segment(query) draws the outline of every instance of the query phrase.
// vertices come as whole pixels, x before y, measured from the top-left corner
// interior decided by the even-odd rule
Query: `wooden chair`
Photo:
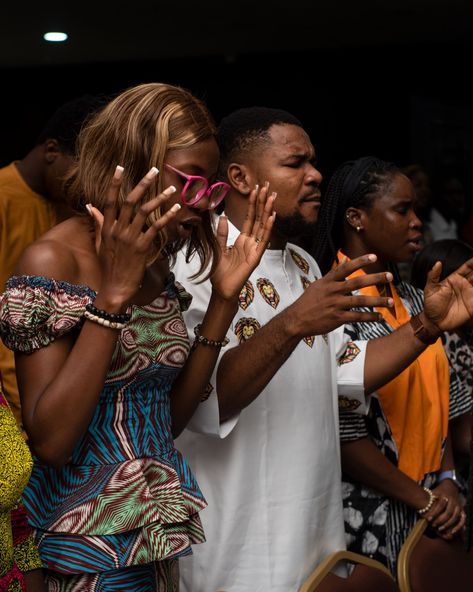
[[[384,565],[377,561],[349,551],[339,551],[330,555],[313,571],[300,588],[299,592],[397,592],[397,587],[394,579],[389,571]],[[349,578],[343,578],[331,572],[340,561],[344,561],[354,564],[354,568]]]
[[[400,592],[471,592],[473,588],[473,550],[467,553],[463,543],[459,537],[451,541],[446,541],[440,538],[430,538],[424,534],[429,523],[424,519],[420,519],[416,524],[401,549],[398,560],[398,583]]]

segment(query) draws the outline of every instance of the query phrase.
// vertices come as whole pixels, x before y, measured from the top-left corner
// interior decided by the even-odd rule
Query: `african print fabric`
[[[366,343],[350,343],[341,327],[327,336],[307,334],[307,340],[302,338],[259,395],[240,412],[222,422],[219,413],[216,372],[189,425],[176,442],[190,462],[210,504],[201,517],[209,541],[196,547],[192,556],[180,562],[182,592],[247,592],[251,591],[296,592],[316,565],[329,554],[345,547],[342,507],[338,422],[338,397],[353,401],[358,411],[366,412],[363,378]],[[279,355],[277,344],[266,345],[262,332],[278,331],[275,318],[305,293],[321,273],[311,256],[296,245],[288,244],[285,249],[267,249],[240,294],[239,308],[227,333],[230,342],[222,351],[222,356],[233,346],[248,351],[254,339],[259,345],[237,371],[243,373],[252,365]],[[193,296],[192,305],[184,315],[190,336],[205,314],[211,292],[210,282],[197,283],[188,278],[198,269],[198,259],[185,260],[184,253],[179,253],[174,270],[177,278]],[[239,231],[229,222],[229,245],[236,240]]]
[[[451,365],[466,388],[456,394],[455,401],[455,405],[451,406],[449,417],[450,420],[455,419],[461,415],[471,411],[473,406],[473,331],[468,331],[461,335],[455,332],[447,332],[443,334],[442,339],[445,351]]]
[[[190,553],[190,544],[202,542],[204,538],[198,512],[207,505],[185,460],[175,448],[171,432],[170,399],[171,388],[188,355],[189,343],[181,312],[190,298],[171,276],[165,291],[148,306],[130,306],[131,320],[121,332],[95,413],[86,432],[76,446],[69,463],[58,470],[36,461],[24,498],[36,535],[45,568],[64,574],[96,573],[152,563]],[[10,279],[0,302],[0,325],[7,346],[18,351],[31,352],[70,332],[76,332],[80,329],[86,304],[94,300],[96,294],[90,288],[44,278],[27,276]]]
[[[32,530],[27,524],[23,506],[20,505],[22,492],[28,481],[32,465],[31,455],[18,427],[14,417],[0,389],[0,592],[16,592],[24,589],[24,582],[22,572],[39,568],[41,564],[36,546],[32,543]]]
[[[151,590],[158,592],[179,592],[178,559],[170,559],[144,565],[115,570],[94,574],[67,576],[51,572],[46,572],[46,580],[49,592],[147,592]]]
[[[384,563],[395,573],[397,558],[400,549],[418,517],[415,511],[401,502],[389,499],[343,474],[343,496],[346,537],[348,549],[368,556]],[[398,465],[398,451],[388,422],[383,411],[382,405],[375,392],[372,396],[369,414],[365,418],[340,408],[340,435],[342,443],[369,437],[381,451],[394,465]],[[382,319],[381,321],[369,323],[357,323],[346,328],[352,339],[372,339],[391,334],[392,328]],[[403,303],[412,317],[423,309],[423,293],[408,284],[403,282],[396,286]],[[459,379],[454,369],[450,367],[450,417],[456,406],[456,402],[464,397],[465,386]],[[435,484],[436,474],[428,474],[420,484],[430,487]],[[366,312],[371,309],[363,308]]]

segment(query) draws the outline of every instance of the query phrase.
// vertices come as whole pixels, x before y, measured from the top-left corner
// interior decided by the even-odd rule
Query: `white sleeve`
[[[216,377],[218,366],[223,355],[231,348],[238,345],[238,340],[234,332],[232,323],[227,334],[229,342],[221,351],[207,388],[206,392],[202,394],[202,400],[186,428],[192,431],[224,439],[233,429],[238,422],[239,414],[223,422],[220,421],[219,408],[216,387]],[[177,280],[192,296],[192,301],[188,310],[183,313],[191,344],[194,339],[194,329],[197,324],[201,323],[207,310],[211,294],[211,285],[209,280],[199,283],[189,279],[198,269],[198,259],[195,255],[188,264],[183,253],[179,251],[173,270]]]
[[[368,341],[364,340],[353,340],[345,331],[343,325],[331,333],[334,340],[334,351],[336,352],[337,374],[337,381],[339,404],[340,411],[352,411],[363,414],[367,413],[369,409],[370,396],[365,396],[364,381],[364,374],[366,351]]]

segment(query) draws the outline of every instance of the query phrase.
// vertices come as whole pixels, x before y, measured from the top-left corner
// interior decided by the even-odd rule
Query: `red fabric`
[[[11,512],[12,531],[13,537],[13,545],[16,546],[18,545],[28,538],[33,532],[31,526],[28,524],[26,511],[25,507],[22,505],[16,509]]]
[[[10,571],[4,576],[0,578],[0,592],[8,592],[8,589],[11,583],[18,581],[20,585],[22,591],[26,591],[26,586],[25,581],[23,575],[16,564],[14,563]]]

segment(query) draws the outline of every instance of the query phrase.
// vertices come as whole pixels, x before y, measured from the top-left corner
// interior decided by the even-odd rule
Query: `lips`
[[[320,192],[317,192],[301,198],[299,199],[300,203],[316,203],[320,204],[321,200],[321,196]]]
[[[422,235],[421,234],[417,234],[409,239],[407,242],[408,245],[415,250],[419,251],[422,247],[421,243],[422,239]]]

